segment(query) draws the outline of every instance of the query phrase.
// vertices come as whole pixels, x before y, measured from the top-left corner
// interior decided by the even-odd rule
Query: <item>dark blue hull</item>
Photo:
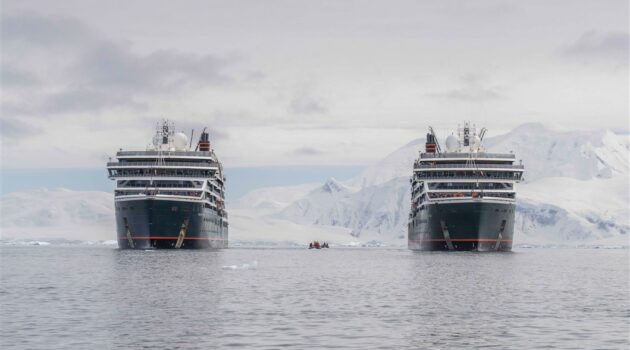
[[[408,233],[408,248],[414,250],[427,250],[431,251],[440,250],[475,251],[510,251],[512,247],[514,225],[515,207],[514,203],[493,203],[481,202],[450,203],[430,204],[421,209],[416,209],[415,215],[409,224]]]
[[[167,249],[224,248],[228,247],[228,223],[212,208],[205,207],[203,203],[171,200],[159,200],[149,198],[145,199],[121,201],[115,202],[118,244],[121,249]]]

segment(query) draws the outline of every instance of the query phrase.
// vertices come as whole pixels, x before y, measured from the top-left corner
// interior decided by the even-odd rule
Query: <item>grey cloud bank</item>
[[[118,147],[144,147],[156,120],[166,116],[186,130],[207,126],[216,131],[216,142],[227,166],[275,165],[312,164],[364,164],[380,158],[401,140],[414,139],[429,126],[451,128],[465,118],[494,130],[505,130],[528,121],[552,122],[562,127],[583,129],[603,126],[619,130],[628,130],[628,3],[624,1],[348,1],[275,1],[269,2],[227,1],[135,2],[60,1],[53,3],[25,0],[2,2],[2,130],[4,151],[3,166],[22,167],[49,166],[58,154],[69,154],[66,165],[88,164],[98,166],[93,154],[105,154]]]
[[[627,61],[630,38],[627,32],[599,32],[591,30],[585,33],[580,37],[565,50],[566,54],[583,55],[591,55],[612,57],[621,61],[623,60]]]

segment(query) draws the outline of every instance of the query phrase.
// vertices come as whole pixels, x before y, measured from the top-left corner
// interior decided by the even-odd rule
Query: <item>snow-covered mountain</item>
[[[281,187],[267,187],[254,190],[241,197],[234,205],[228,204],[235,208],[250,210],[258,216],[265,214],[274,213],[284,208],[293,202],[305,196],[320,185],[318,183],[309,184]]]
[[[345,185],[351,188],[357,189],[382,184],[398,177],[409,177],[411,166],[418,155],[419,150],[424,147],[425,139],[424,137],[412,141],[391,153],[381,160],[369,166],[356,177],[347,181]]]
[[[383,234],[380,240],[402,239],[406,237],[405,231],[410,199],[408,178],[397,177],[385,182],[374,185],[362,187],[358,190],[353,190],[349,187],[333,179],[329,179],[325,184],[314,190],[306,196],[290,204],[274,217],[304,224],[340,226],[352,229],[352,235],[359,237],[365,232],[369,232]]]
[[[0,239],[11,244],[18,243],[29,244],[63,240],[94,242],[98,241],[115,242],[116,236],[113,193],[97,191],[74,191],[66,189],[41,189],[22,192],[15,192],[0,197]],[[278,245],[305,244],[316,239],[347,245],[354,245],[362,243],[350,234],[350,230],[342,227],[329,227],[313,225],[303,225],[286,220],[267,217],[264,214],[270,211],[277,211],[276,206],[284,207],[293,201],[293,197],[305,195],[317,184],[256,190],[238,202],[244,207],[229,207],[230,223],[230,245]]]
[[[532,182],[539,179],[549,177],[565,177],[583,180],[589,180],[597,177],[604,178],[610,177],[614,174],[628,174],[628,135],[615,135],[611,130],[579,131],[566,131],[560,132],[545,128],[542,124],[532,123],[522,125],[506,134],[486,139],[484,143],[489,152],[500,152],[513,151],[520,160],[521,158],[526,166],[526,182]]]
[[[65,189],[58,189],[52,190],[42,189],[23,192],[16,192],[2,196],[0,203],[0,213],[2,218],[0,226],[2,239],[40,239],[44,238],[65,239],[89,241],[115,239],[116,235],[115,230],[113,194],[97,191],[73,191]]]
[[[485,145],[489,152],[504,152],[513,151],[526,166],[525,183],[518,186],[517,242],[575,242],[617,238],[626,242],[630,231],[630,225],[628,221],[628,168],[629,140],[627,135],[618,135],[606,130],[591,132],[560,132],[549,129],[540,124],[525,124],[506,134],[485,139]],[[339,226],[351,229],[353,235],[360,237],[363,232],[378,233],[383,241],[397,240],[405,237],[407,218],[410,203],[409,192],[409,178],[413,161],[422,147],[424,139],[416,139],[368,168],[358,176],[344,183],[340,183],[332,179],[279,211],[274,217],[304,224]]]
[[[516,243],[567,243],[610,242],[627,245],[630,233],[629,206],[628,158],[630,151],[628,135],[618,135],[610,131],[578,132],[555,131],[538,124],[525,124],[504,135],[486,138],[484,144],[491,153],[513,151],[526,167],[525,182],[517,186]],[[357,244],[370,241],[380,241],[404,245],[410,200],[409,179],[413,162],[425,139],[416,139],[367,168],[355,178],[342,182],[330,179],[324,183],[258,189],[229,204],[231,241],[284,242],[288,241],[302,244],[311,240],[320,239],[343,244]],[[81,191],[60,190],[36,190],[5,195],[0,198],[1,239],[27,239],[58,238],[82,240],[113,240],[115,235],[112,193]]]

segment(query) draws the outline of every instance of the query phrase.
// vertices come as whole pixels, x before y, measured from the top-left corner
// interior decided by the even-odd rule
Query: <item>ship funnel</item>
[[[425,149],[426,153],[436,153],[436,141],[435,136],[431,133],[427,133],[426,140]]]
[[[198,147],[199,151],[210,151],[210,147],[209,134],[204,130],[201,134],[198,144]]]

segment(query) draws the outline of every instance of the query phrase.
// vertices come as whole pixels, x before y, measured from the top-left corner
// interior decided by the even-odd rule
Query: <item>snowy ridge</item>
[[[587,180],[597,177],[610,178],[613,173],[628,174],[628,165],[629,139],[627,135],[617,135],[608,130],[559,132],[550,130],[539,124],[524,124],[506,134],[490,138],[483,141],[489,152],[504,152],[513,151],[518,159],[522,159],[526,167],[526,182],[532,182],[542,178],[551,177],[566,177]]]
[[[550,130],[539,124],[525,124],[504,135],[487,138],[484,142],[490,152],[513,152],[526,165],[525,182],[517,186],[516,244],[587,244],[591,242],[608,242],[627,246],[630,233],[628,178],[630,145],[628,135],[618,135],[606,130],[590,132],[561,132]],[[308,184],[296,186],[261,188],[249,193],[234,203],[227,204],[230,217],[230,240],[241,246],[263,244],[267,246],[301,244],[317,239],[343,245],[359,245],[370,242],[405,246],[407,218],[410,204],[409,178],[414,160],[423,146],[424,139],[417,139],[398,149],[351,180],[343,182],[331,179],[322,184]],[[81,192],[62,189],[43,190],[6,194],[0,201],[2,219],[0,224],[2,244],[39,244],[58,239],[97,242],[109,242],[116,237],[112,194],[104,192]]]
[[[398,177],[381,184],[363,187],[359,190],[354,191],[332,179],[305,197],[292,203],[274,217],[304,224],[340,226],[352,229],[352,235],[359,238],[364,231],[395,236],[386,238],[404,239],[410,199],[408,178],[402,178]],[[330,191],[331,187],[338,190]]]
[[[110,240],[115,237],[114,203],[113,194],[99,191],[87,191],[83,192],[64,189],[56,189],[52,190],[43,189],[12,193],[2,196],[0,205],[2,218],[1,226],[2,232],[2,239],[18,238],[23,239],[49,238],[92,241]]]
[[[229,203],[230,207],[235,209],[256,210],[257,215],[276,212],[287,206],[291,203],[307,195],[320,184],[309,184],[281,187],[269,187],[257,189],[244,195],[234,203]]]
[[[360,174],[356,177],[346,182],[345,185],[351,188],[355,189],[382,184],[398,177],[403,177],[408,178],[412,164],[418,156],[418,152],[423,146],[425,142],[425,138],[420,138],[410,142],[404,146],[391,153],[380,161],[369,166]]]
[[[591,132],[559,132],[550,130],[539,124],[525,124],[504,135],[487,138],[484,143],[489,152],[513,152],[526,165],[525,182],[518,187],[516,243],[535,243],[580,242],[614,239],[627,243],[630,226],[628,220],[628,168],[629,140],[627,135],[617,135],[607,130]],[[304,224],[341,226],[351,229],[353,235],[359,238],[365,233],[378,233],[381,240],[390,242],[402,240],[406,237],[407,214],[410,206],[409,183],[413,161],[422,147],[424,139],[417,139],[397,150],[382,160],[369,167],[357,177],[337,186],[344,189],[332,195],[324,189],[332,187],[327,183],[281,210],[274,217]]]

